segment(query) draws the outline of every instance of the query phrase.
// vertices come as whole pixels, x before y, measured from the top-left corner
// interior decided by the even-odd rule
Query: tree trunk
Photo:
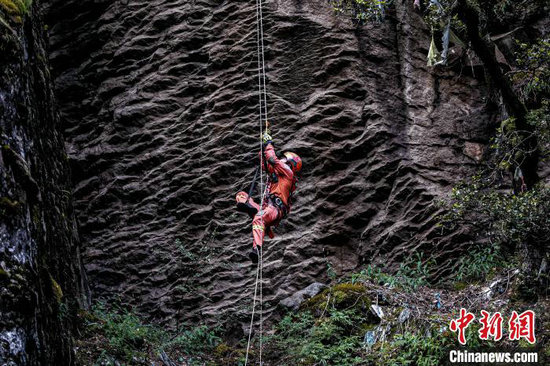
[[[518,131],[522,131],[522,139],[524,140],[522,150],[527,152],[520,166],[524,176],[527,188],[531,188],[538,180],[537,170],[538,162],[538,156],[537,141],[536,137],[533,133],[533,127],[527,124],[526,119],[527,110],[513,89],[507,77],[504,75],[496,58],[493,44],[488,42],[481,37],[479,27],[479,15],[475,8],[468,4],[466,0],[458,0],[455,9],[461,21],[466,25],[467,33],[473,49],[484,64],[488,74],[500,91],[505,105],[510,115],[515,118],[515,125]],[[514,171],[516,167],[512,167],[512,175]],[[520,187],[514,187],[517,192]]]

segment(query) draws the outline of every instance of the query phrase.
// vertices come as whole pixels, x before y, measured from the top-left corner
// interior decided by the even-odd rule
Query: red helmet
[[[292,152],[285,152],[284,155],[287,160],[288,164],[289,162],[294,173],[297,173],[301,170],[302,166],[302,159],[296,154]]]

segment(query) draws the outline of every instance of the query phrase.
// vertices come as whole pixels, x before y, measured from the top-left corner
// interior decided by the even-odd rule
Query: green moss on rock
[[[0,200],[0,207],[7,208],[17,208],[19,205],[19,203],[10,199],[7,197],[1,197]]]
[[[328,303],[338,309],[349,308],[349,307],[356,308],[365,308],[369,307],[371,303],[366,294],[366,289],[363,284],[345,283],[340,283],[329,288],[317,295],[306,301],[302,306],[303,309],[307,309],[315,311],[322,311],[327,307]]]
[[[467,283],[460,281],[453,283],[453,289],[459,291],[465,289],[468,285]]]
[[[58,304],[60,304],[62,303],[63,293],[61,286],[54,280],[52,276],[50,276],[51,284],[52,286],[52,290]]]
[[[34,204],[31,211],[32,213],[32,220],[35,225],[40,225],[41,221],[41,215],[39,206],[35,205]]]
[[[0,197],[0,217],[4,217],[11,216],[19,212],[19,211],[21,204],[17,201],[15,201],[7,197]]]
[[[360,296],[364,296],[366,289],[363,284],[343,283],[342,284],[338,284],[332,287],[331,291],[334,297],[334,301],[339,304],[340,303],[346,302],[351,299],[353,300]]]

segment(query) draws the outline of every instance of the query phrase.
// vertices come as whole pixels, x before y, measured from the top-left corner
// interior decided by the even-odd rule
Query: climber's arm
[[[283,176],[288,178],[292,178],[293,174],[292,170],[282,160],[278,159],[275,153],[273,145],[271,141],[268,141],[264,147],[264,156],[267,162],[268,168],[269,170],[273,169],[278,176]]]

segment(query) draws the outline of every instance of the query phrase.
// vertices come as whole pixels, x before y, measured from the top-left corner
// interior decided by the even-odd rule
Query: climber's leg
[[[236,196],[237,208],[238,211],[246,213],[252,218],[254,217],[259,210],[259,206],[254,202],[252,198],[248,196],[249,195],[245,192],[241,191],[242,192],[238,192]]]
[[[260,211],[254,216],[253,225],[253,248],[255,248],[262,245],[265,233],[266,226],[270,226],[272,224],[277,220],[278,216],[278,212],[277,208],[269,204],[265,209]]]
[[[257,212],[260,211],[260,207],[259,204],[256,203],[252,197],[249,197],[248,201],[247,201],[249,205],[251,205],[255,210],[256,208],[256,213],[254,213],[255,216]]]
[[[273,206],[269,205],[263,209],[265,210],[261,210],[254,216],[253,225],[253,247],[249,255],[250,258],[253,263],[257,263],[259,256],[259,249],[262,245],[266,230],[269,230],[268,235],[273,238],[270,226],[271,224],[275,223],[278,218],[278,210]]]

